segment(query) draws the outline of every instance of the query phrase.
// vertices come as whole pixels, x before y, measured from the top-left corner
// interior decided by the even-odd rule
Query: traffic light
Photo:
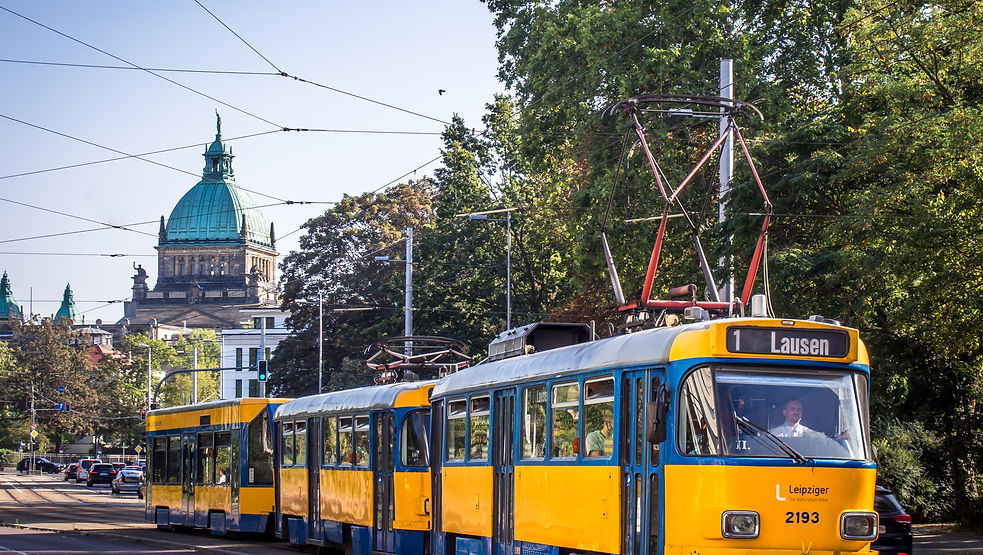
[[[268,375],[268,361],[264,360],[257,361],[258,379],[261,383],[267,381]]]
[[[139,413],[141,421],[146,419],[147,409],[143,408],[145,409],[140,409]]]
[[[70,412],[71,410],[71,404],[70,402],[66,402],[65,405],[65,410]]]

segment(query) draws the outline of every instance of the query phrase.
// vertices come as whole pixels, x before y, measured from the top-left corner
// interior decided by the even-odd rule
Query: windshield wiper
[[[737,422],[746,426],[757,433],[755,435],[759,437],[763,436],[769,439],[785,453],[798,463],[805,464],[809,461],[802,455],[777,436],[765,428],[758,425],[752,422],[745,417],[738,416]]]

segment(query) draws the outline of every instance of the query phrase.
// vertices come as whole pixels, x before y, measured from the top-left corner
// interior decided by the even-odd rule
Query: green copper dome
[[[9,279],[7,273],[5,271],[0,281],[0,318],[17,318],[21,317],[20,309],[13,297]]]
[[[203,179],[183,196],[173,209],[161,235],[161,243],[176,244],[192,244],[204,242],[238,242],[243,241],[267,247],[272,247],[269,225],[249,194],[236,185],[231,163],[233,156],[231,150],[221,142],[221,122],[220,117],[217,121],[217,133],[214,141],[204,153],[206,163],[203,172]]]
[[[64,293],[61,305],[55,316],[56,321],[63,318],[70,320],[72,324],[82,324],[82,318],[75,305],[70,284],[67,284]]]

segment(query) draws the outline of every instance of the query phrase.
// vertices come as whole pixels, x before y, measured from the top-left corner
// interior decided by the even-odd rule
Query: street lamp
[[[318,333],[318,394],[323,391],[322,381],[323,369],[323,299],[322,292],[318,291],[319,328]],[[301,304],[308,304],[308,301],[301,299],[295,299],[294,303]]]
[[[148,352],[148,379],[147,402],[147,410],[149,411],[152,407],[151,408],[152,386],[152,379],[151,360],[152,348],[149,344],[141,343],[136,346],[147,348]]]
[[[459,217],[467,217],[469,221],[506,222],[507,247],[507,270],[506,301],[507,306],[506,311],[506,329],[512,329],[511,322],[511,213],[516,208],[508,208],[504,209],[494,210],[475,213],[458,214]],[[506,219],[496,218],[488,218],[492,214],[499,214],[504,212],[506,215]]]
[[[393,259],[387,256],[378,256],[374,257],[375,261],[384,262],[405,262],[405,304],[404,327],[404,336],[408,338],[413,335],[412,306],[412,298],[413,292],[412,288],[413,228],[408,226],[406,229],[407,236],[406,241],[406,255],[404,260],[397,259]],[[412,340],[406,339],[404,343],[404,352],[408,355],[412,355]]]

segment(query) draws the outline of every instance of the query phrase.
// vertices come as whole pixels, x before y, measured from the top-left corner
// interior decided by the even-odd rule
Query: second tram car
[[[206,528],[219,535],[228,531],[261,533],[272,529],[270,518],[274,512],[274,479],[272,421],[274,409],[287,400],[260,398],[240,398],[149,411],[147,418],[148,469],[147,474],[146,519],[162,528],[177,526]]]
[[[309,396],[281,405],[275,415],[278,450],[277,462],[276,535],[298,545],[346,545],[355,555],[382,552],[406,555],[421,555],[427,552],[431,513],[429,458],[430,411],[429,396],[435,382],[423,381],[380,385]]]
[[[519,344],[516,357],[483,363],[439,380],[432,393],[434,531],[431,553],[480,555],[571,554],[844,553],[866,553],[879,528],[873,506],[875,466],[871,456],[868,410],[869,360],[856,330],[823,321],[734,318],[663,327],[529,354]]]

